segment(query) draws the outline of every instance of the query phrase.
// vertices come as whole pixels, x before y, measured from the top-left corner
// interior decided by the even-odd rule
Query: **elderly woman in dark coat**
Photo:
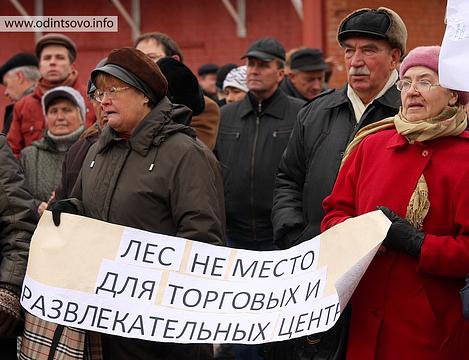
[[[224,207],[221,175],[217,164],[207,147],[196,141],[194,130],[182,124],[185,117],[190,116],[191,112],[187,107],[174,107],[167,98],[167,82],[157,65],[138,50],[131,48],[123,48],[109,53],[106,65],[92,72],[92,81],[96,86],[95,99],[100,102],[108,122],[98,140],[90,149],[85,159],[71,198],[57,202],[52,207],[54,222],[60,225],[60,212],[78,213],[97,219],[154,232],[220,245],[224,243]],[[171,344],[139,340],[101,334],[102,349],[104,359],[210,359],[212,355],[211,344]]]

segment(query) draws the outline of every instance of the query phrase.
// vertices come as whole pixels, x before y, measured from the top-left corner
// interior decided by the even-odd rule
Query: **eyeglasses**
[[[413,86],[414,89],[420,93],[430,91],[432,87],[436,87],[441,85],[439,84],[432,84],[430,81],[426,80],[420,80],[413,83],[407,80],[400,80],[396,82],[396,86],[398,90],[402,92],[406,92]]]
[[[129,87],[111,87],[110,89],[106,90],[97,89],[94,93],[94,99],[100,103],[103,101],[105,96],[106,96],[113,101],[116,97],[116,93],[117,94],[122,91],[131,88]]]

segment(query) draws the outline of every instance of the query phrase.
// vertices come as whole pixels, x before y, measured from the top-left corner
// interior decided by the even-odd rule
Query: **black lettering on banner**
[[[234,294],[233,292],[229,291],[224,291],[222,294],[222,296],[218,310],[219,309],[221,309],[224,303],[224,302],[226,295],[230,295]]]
[[[251,338],[253,334],[254,328],[256,324],[252,324],[251,327],[248,338],[248,341],[251,341]]]
[[[177,324],[178,322],[178,320],[173,320],[169,319],[166,321],[165,330],[164,328],[163,338],[166,339],[171,339],[176,337],[173,335],[168,335],[168,332],[176,330],[176,327],[172,327],[171,328],[170,323],[174,323]]]
[[[21,300],[22,303],[24,299],[28,299],[27,300],[31,299],[32,295],[32,293],[30,289],[27,285],[24,285],[23,288]]]
[[[278,335],[280,336],[284,336],[288,335],[288,339],[292,337],[292,329],[295,316],[293,316],[291,320],[290,325],[287,331],[283,330],[284,325],[286,320],[286,318],[282,318],[282,320]]]
[[[149,316],[149,319],[152,320],[153,320],[153,325],[151,335],[152,337],[155,336],[157,328],[158,322],[159,322],[165,319],[162,318],[153,316]]]
[[[118,294],[123,294],[127,288],[129,281],[131,281],[133,282],[132,289],[130,297],[134,297],[135,295],[136,290],[138,281],[139,279],[135,277],[127,276],[123,286],[122,285],[122,289],[118,291],[116,290],[114,293],[113,297],[114,297]]]
[[[261,323],[259,323],[257,324],[259,329],[259,333],[256,336],[252,341],[256,341],[259,336],[263,336],[262,337],[263,342],[266,339],[265,334],[265,330],[269,327],[270,323],[269,321],[263,328]]]
[[[217,340],[218,334],[225,334],[223,342],[224,341],[225,343],[228,339],[232,324],[233,323],[229,323],[228,326],[229,327],[225,330],[222,330],[221,328],[222,324],[220,323],[218,323],[215,332],[214,336],[212,340],[213,341],[215,342]]]
[[[275,277],[279,277],[283,276],[285,272],[284,271],[280,273],[277,272],[277,267],[281,264],[288,261],[286,260],[288,259],[283,259],[278,262],[277,263],[274,267],[273,269],[273,273]]]
[[[222,261],[226,262],[226,259],[217,257],[215,257],[211,273],[212,276],[216,276],[220,277],[223,276],[223,272],[217,273],[215,272],[217,268],[218,269],[222,269],[225,267],[222,265],[218,265],[219,260],[220,261]]]
[[[114,298],[116,294],[116,283],[117,285],[118,274],[113,272],[107,272],[101,285],[97,287],[95,292],[97,295],[100,291],[109,292],[113,294]],[[105,285],[110,277],[112,277],[111,283],[112,285],[110,289],[105,287]]]
[[[330,316],[331,312],[331,309],[338,306],[338,304],[334,304],[330,305],[324,308],[327,310],[327,316],[326,320],[325,325],[328,325],[329,323]],[[334,317],[335,319],[336,314],[335,312]]]
[[[207,329],[204,329],[205,322],[202,322],[200,326],[199,332],[197,338],[197,340],[201,340],[204,341],[210,339],[212,335],[211,331]],[[202,333],[205,332],[209,334],[205,337],[202,337]]]
[[[100,323],[104,320],[110,320],[110,318],[104,315],[104,312],[112,313],[112,311],[111,309],[101,308],[100,307],[96,327],[102,329],[108,329],[109,327],[105,325],[103,325]]]
[[[274,294],[272,291],[269,297],[269,300],[268,300],[266,309],[271,310],[269,309],[274,309],[278,305],[280,301],[279,299],[273,298]],[[272,300],[276,301],[275,302],[275,305],[272,306],[270,305]],[[285,289],[284,292],[285,294]]]
[[[190,335],[188,339],[189,341],[192,340],[193,340],[194,335],[197,323],[195,322],[193,322],[187,321],[180,335],[176,336],[176,339],[178,339],[182,337],[185,332],[187,327],[190,325],[192,325],[192,330]]]
[[[175,253],[176,251],[176,249],[172,247],[164,247],[160,252],[158,258],[158,262],[163,266],[171,266],[172,264],[172,262],[171,261],[167,262],[164,262],[163,259],[163,253],[168,250],[170,250]]]
[[[260,310],[264,307],[264,304],[265,294],[261,293],[255,293],[253,299],[250,309],[251,310],[255,311]],[[255,304],[259,304],[260,305],[259,307],[255,307]],[[260,298],[260,299],[258,298],[259,296]]]
[[[268,266],[266,265],[273,263],[273,261],[268,260],[270,261],[265,260],[267,261],[263,261],[258,277],[261,278],[268,278],[269,276],[269,274],[264,274],[265,271],[269,271],[272,269]]]
[[[296,272],[295,271],[297,260],[302,256],[300,255],[293,257],[289,260],[292,260],[293,261],[291,273],[292,275]]]
[[[78,318],[78,310],[79,306],[77,303],[73,302],[68,302],[66,307],[64,316],[63,321],[72,323],[76,321]],[[74,316],[70,319],[68,317],[70,314]],[[74,307],[72,310],[72,306]]]
[[[183,298],[183,305],[189,307],[197,307],[200,303],[202,298],[202,294],[200,290],[196,289],[189,289],[184,293]],[[195,293],[195,296],[194,301],[191,305],[188,301],[188,294],[191,293]]]
[[[117,325],[118,324],[120,324],[122,333],[126,333],[124,322],[127,318],[129,315],[129,313],[128,312],[124,313],[124,317],[119,319],[120,312],[118,309],[115,314],[112,327],[112,331],[116,331]]]
[[[204,305],[203,303],[203,308],[207,308],[207,304],[210,302],[214,302],[218,298],[218,294],[216,291],[212,291],[208,290],[205,296]]]
[[[174,300],[176,295],[176,291],[179,289],[183,289],[183,287],[181,286],[170,284],[168,284],[169,289],[170,288],[173,288],[174,289],[171,297],[170,304],[174,304]]]
[[[93,310],[94,310],[93,316],[91,324],[91,326],[95,326],[96,316],[98,311],[98,307],[97,306],[87,305],[85,312],[82,319],[79,322],[78,320],[78,324],[80,324],[84,323],[86,318],[88,314],[88,312],[90,308]]]
[[[307,322],[301,319],[304,319],[302,318],[308,315],[308,313],[303,313],[299,315],[295,330],[295,333],[299,333],[304,331],[304,328],[299,329],[301,328],[299,327]]]
[[[155,255],[156,253],[157,252],[150,251],[149,247],[156,248],[159,246],[156,244],[147,243],[145,247],[145,249],[143,255],[143,262],[152,264],[155,263],[153,260],[148,260],[147,257],[149,255]]]
[[[290,293],[290,297],[289,298],[285,304],[285,306],[287,306],[291,299],[292,301],[293,299],[293,303],[297,304],[295,297],[295,295],[300,286],[299,284],[293,292],[292,289],[293,288],[289,288]]]
[[[58,319],[61,315],[61,311],[60,311],[63,305],[63,303],[62,301],[57,299],[54,299],[50,302],[54,303],[58,303],[58,305],[54,307],[55,306],[51,306],[51,312],[52,310],[56,311],[56,315],[53,316],[49,314],[47,314],[47,317],[51,319]]]
[[[232,303],[232,307],[237,310],[247,308],[250,302],[251,296],[248,292],[238,292],[233,298]],[[240,306],[235,303],[240,295],[244,295],[246,298],[245,297],[245,302],[241,303],[244,304]]]
[[[314,285],[311,289],[311,287],[312,283],[310,282],[309,281],[308,286],[306,294],[305,300],[306,302],[314,291],[315,291],[314,295],[314,299],[318,297],[319,288],[321,280],[319,278],[318,280]]]
[[[45,307],[44,296],[42,295],[40,295],[36,301],[33,304],[30,309],[32,311],[30,312],[34,312],[32,310],[37,308],[38,309],[41,311],[42,316],[44,316],[46,315],[45,311]]]
[[[198,261],[199,254],[197,253],[195,253],[192,265],[190,272],[193,273],[195,273],[194,272],[196,265],[203,265],[203,274],[206,274],[209,263],[210,258],[208,255],[205,257],[205,261],[203,262]]]
[[[314,309],[311,313],[310,319],[308,327],[308,332],[311,328],[311,326],[313,322],[316,322],[316,328],[319,328],[320,324],[320,319],[321,321],[323,309],[321,308],[319,312],[319,315],[316,315],[316,317],[313,316],[315,316],[315,312]]]
[[[236,326],[234,330],[232,339],[234,342],[238,342],[241,341],[245,339],[247,335],[247,332],[239,329],[240,324],[238,323],[236,323]],[[243,335],[239,338],[237,338],[237,336],[238,332],[242,334]]]
[[[238,266],[240,269],[240,276],[243,278],[247,276],[250,271],[251,271],[251,277],[252,279],[255,275],[256,270],[258,262],[259,261],[253,261],[246,271],[243,271],[243,261],[240,259],[236,259],[235,264],[233,271],[232,276],[237,276],[237,272]]]
[[[156,284],[156,282],[155,281],[147,280],[142,283],[142,291],[139,295],[138,297],[139,299],[142,298],[144,293],[148,292],[148,299],[146,300],[151,300],[153,296]],[[149,288],[148,288],[144,285],[149,284]]]
[[[301,261],[301,270],[303,270],[303,271],[308,269],[313,265],[315,257],[315,254],[313,250],[309,250],[306,254],[305,253]],[[311,259],[308,265],[305,266],[304,264],[308,254],[312,255],[311,256]]]
[[[135,251],[135,255],[133,259],[134,260],[136,261],[137,260],[139,256],[140,250],[142,243],[139,241],[135,240],[131,240],[129,243],[128,247],[124,253],[125,254],[120,255],[121,258],[125,258],[127,255],[131,253],[131,249],[133,246],[133,244],[136,244],[137,247]]]
[[[136,319],[135,320],[127,332],[129,335],[132,331],[136,330],[139,330],[141,336],[144,336],[144,328],[142,315],[137,315]]]

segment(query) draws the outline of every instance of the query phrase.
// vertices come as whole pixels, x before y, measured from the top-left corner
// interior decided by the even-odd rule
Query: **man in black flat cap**
[[[231,247],[254,250],[274,250],[272,225],[271,220],[272,196],[275,176],[281,156],[288,142],[297,114],[304,102],[286,95],[278,87],[284,76],[285,51],[283,47],[275,38],[264,38],[256,41],[249,47],[243,58],[247,58],[247,80],[248,94],[243,100],[227,104],[221,108],[221,120],[216,147],[216,151],[223,170],[225,190],[225,203],[227,223],[227,243]],[[235,345],[236,359],[248,360],[260,358],[257,352],[259,346]]]
[[[300,112],[289,143],[282,158],[277,175],[272,214],[275,243],[282,248],[287,248],[312,238],[320,233],[320,224],[324,215],[322,201],[332,190],[340,165],[344,151],[357,132],[365,126],[394,115],[398,112],[401,101],[399,92],[394,85],[398,78],[396,69],[401,58],[405,53],[407,31],[404,23],[398,14],[387,8],[381,7],[377,9],[364,8],[353,12],[345,17],[339,25],[337,39],[344,52],[345,65],[348,76],[348,83],[340,90],[329,90],[316,97]],[[345,352],[347,335],[345,327],[339,324],[326,333],[329,337],[324,343],[329,343],[333,352],[337,351],[341,340]],[[347,317],[341,316],[339,323]]]
[[[4,93],[9,99],[11,103],[6,106],[2,133],[7,134],[11,123],[13,107],[16,102],[26,95],[32,93],[40,77],[40,73],[38,69],[38,61],[35,55],[25,52],[16,54],[5,62],[0,68],[0,81],[5,87]]]
[[[198,78],[199,84],[203,91],[205,95],[209,97],[216,102],[218,102],[217,94],[216,89],[216,82],[217,72],[220,68],[215,64],[208,63],[210,64],[204,64],[198,68]]]
[[[324,60],[322,52],[318,49],[303,48],[293,52],[287,62],[287,73],[280,86],[281,88],[287,95],[307,101],[311,100],[322,92],[325,79],[325,73],[328,67]]]

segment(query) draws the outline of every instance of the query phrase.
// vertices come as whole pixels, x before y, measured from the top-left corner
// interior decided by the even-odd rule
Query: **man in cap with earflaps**
[[[381,7],[376,9],[365,8],[354,11],[345,17],[338,27],[337,38],[343,50],[348,82],[342,89],[337,90],[331,89],[314,98],[299,114],[289,143],[283,155],[277,176],[272,215],[275,243],[282,248],[287,248],[312,238],[320,233],[320,224],[324,216],[322,201],[332,190],[345,149],[358,130],[365,126],[396,114],[401,104],[400,95],[395,85],[398,78],[397,67],[406,50],[407,31],[404,23],[398,14],[390,9]],[[334,352],[338,348],[341,339],[347,338],[346,327],[339,324],[327,333],[333,338],[328,340]],[[338,322],[346,321],[345,313]],[[344,351],[346,346],[342,342]]]

